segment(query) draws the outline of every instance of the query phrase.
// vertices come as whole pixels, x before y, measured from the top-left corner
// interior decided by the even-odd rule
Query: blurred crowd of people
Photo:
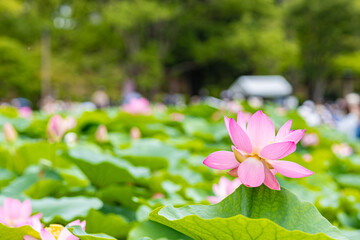
[[[356,93],[350,93],[343,98],[339,98],[334,102],[321,104],[308,100],[304,101],[302,105],[298,106],[298,99],[294,96],[273,100],[283,111],[297,109],[298,112],[304,119],[309,126],[316,126],[322,124],[330,125],[347,135],[350,140],[360,139],[360,95]],[[105,89],[98,89],[92,96],[91,101],[80,102],[62,101],[49,96],[40,102],[40,109],[48,113],[55,113],[63,111],[80,112],[90,110],[106,108],[112,105]],[[131,81],[124,86],[122,106],[123,110],[131,114],[136,114],[140,113],[147,114],[151,114],[151,103],[139,93],[135,91],[135,87]],[[208,96],[201,95],[190,99],[190,104],[195,104],[200,102],[204,102],[216,108],[223,109],[233,112],[236,112],[241,109],[240,102],[227,98],[220,99]],[[0,103],[0,105],[11,105],[19,109],[20,117],[30,117],[32,114],[32,105],[29,100],[22,98],[17,98],[8,103]],[[185,97],[180,94],[168,94],[163,97],[162,103],[158,104],[164,108],[168,105],[185,106]],[[260,97],[247,97],[247,103],[255,109],[261,108],[265,101]]]
[[[356,139],[360,139],[360,95],[356,93],[351,93],[342,98],[338,98],[335,102],[331,103],[321,104],[316,104],[310,100],[305,101],[298,109],[299,114],[303,117],[309,126],[316,126],[320,124],[325,124],[330,125],[336,128],[341,132],[347,135],[352,140]]]

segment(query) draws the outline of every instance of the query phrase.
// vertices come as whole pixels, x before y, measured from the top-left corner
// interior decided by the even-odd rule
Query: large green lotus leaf
[[[213,205],[196,205],[179,208],[175,208],[171,206],[155,209],[150,215],[150,219],[171,227],[195,239],[263,239],[290,239],[294,240],[301,239],[346,239],[339,230],[330,224],[318,211],[311,203],[299,200],[296,195],[283,188],[280,192],[272,190],[263,185],[257,188],[248,188],[242,185],[232,194],[220,203]]]
[[[66,169],[60,169],[58,170],[60,175],[64,180],[67,184],[68,186],[73,187],[85,187],[89,185],[89,181],[85,175],[78,167],[74,165],[72,168]]]
[[[45,159],[49,161],[49,163],[53,164],[54,166],[67,168],[72,165],[60,156],[58,154],[66,149],[65,145],[61,143],[53,144],[46,142],[41,141],[39,142],[29,142],[24,144],[16,150],[16,156],[13,158],[15,169],[18,173],[22,173],[27,167],[34,164],[39,164],[40,160]]]
[[[206,104],[200,104],[196,105],[191,105],[186,108],[183,110],[183,114],[196,116],[199,117],[204,118],[208,118],[214,113],[219,110],[217,108],[210,106]]]
[[[200,118],[188,117],[183,122],[183,126],[187,134],[196,137],[212,142],[216,141],[220,141],[220,140],[228,135],[225,126],[223,122],[215,123],[210,123],[204,119]]]
[[[143,130],[143,126],[147,124],[153,123],[157,123],[158,121],[154,116],[150,115],[149,116],[140,114],[136,115],[129,114],[125,112],[119,112],[119,113],[112,121],[112,122],[107,125],[109,130],[110,131],[117,132],[121,132],[125,131],[125,132],[129,133],[129,130],[133,127],[137,127],[141,129],[139,130]]]
[[[43,179],[38,181],[29,188],[24,193],[31,198],[36,199],[44,198],[45,197],[49,196],[53,196],[57,197],[62,195],[62,194],[66,193],[66,188],[64,188],[63,184],[61,181],[52,179]]]
[[[14,176],[14,174],[6,169],[2,168],[0,168],[0,189],[5,186],[11,181]]]
[[[184,149],[188,150],[192,152],[200,153],[204,150],[205,146],[205,142],[200,139],[195,139],[191,137],[185,136],[182,135],[182,136],[176,138],[172,138],[167,141],[167,143],[169,143],[175,146],[179,149]],[[201,164],[202,164],[202,162],[198,163]]]
[[[90,209],[100,209],[103,205],[101,201],[97,198],[75,197],[64,197],[59,199],[51,198],[45,198],[37,200],[32,200],[32,206],[34,212],[39,212],[43,213],[43,219],[46,223],[52,221],[55,217],[60,218],[68,222],[74,219],[79,217],[83,217],[87,216]]]
[[[351,240],[359,240],[360,238],[360,230],[343,230],[345,236],[349,238]]]
[[[53,194],[58,193],[60,188],[62,185],[61,181],[61,177],[55,171],[51,169],[35,166],[31,166],[26,169],[25,173],[21,176],[12,181],[9,185],[2,189],[1,194],[9,197],[13,197],[18,198],[22,196],[26,193],[30,196],[36,198],[42,197],[48,194]]]
[[[118,238],[125,238],[129,231],[131,227],[131,225],[127,220],[127,219],[119,215],[111,213],[109,214],[104,214],[98,211],[94,210],[91,210],[86,218],[86,231],[89,233],[96,233],[101,232],[112,236]]]
[[[204,180],[203,176],[199,173],[187,167],[187,164],[183,164],[176,168],[169,169],[168,171],[172,178],[177,180],[180,181],[178,178],[180,177],[186,182],[191,185],[197,184],[198,183],[202,183]]]
[[[15,118],[7,117],[3,115],[0,115],[0,126],[2,130],[2,126],[7,122],[11,123],[14,127],[15,129],[19,131],[23,131],[25,129],[30,125],[30,121],[28,119],[22,118]]]
[[[159,223],[151,221],[147,221],[145,222],[139,223],[137,226],[130,231],[128,236],[128,240],[137,240],[141,239],[148,240],[181,240],[179,239],[186,240],[190,240],[191,238],[173,229]]]
[[[108,141],[116,148],[117,148],[122,145],[126,144],[130,141],[130,137],[129,134],[127,134],[116,132],[112,132],[114,133],[108,133]]]
[[[337,176],[336,175],[336,180],[342,185],[346,187],[360,188],[360,174],[342,174]]]
[[[154,136],[154,135],[158,136],[165,135],[165,137],[168,136],[172,138],[176,138],[177,137],[181,134],[179,130],[178,129],[167,126],[162,123],[154,123],[150,124],[147,124],[142,132],[148,136]]]
[[[12,118],[15,118],[19,116],[17,108],[13,107],[14,106],[5,105],[1,105],[0,108],[0,116]]]
[[[149,177],[150,173],[149,168],[140,167],[136,167],[124,160],[113,156],[112,155],[103,153],[98,150],[92,148],[82,147],[77,147],[70,150],[69,154],[73,159],[78,166],[95,186],[102,187],[117,183],[121,183],[130,181],[134,181],[136,179],[144,179]]]
[[[27,235],[32,236],[36,238],[40,238],[40,234],[31,227],[28,225],[16,228],[12,228],[4,225],[0,223],[0,236],[1,240],[23,240],[23,236]]]
[[[99,194],[99,196],[103,202],[113,204],[119,204],[127,208],[136,210],[135,209],[137,208],[138,204],[134,202],[132,198],[135,196],[140,196],[141,192],[143,189],[133,186],[125,186],[111,185],[100,189]]]
[[[90,234],[85,232],[81,227],[82,226],[70,226],[66,228],[70,229],[68,230],[71,232],[81,240],[116,240],[116,239],[112,237],[105,234]]]
[[[184,150],[179,150],[160,141],[156,139],[140,139],[132,142],[130,148],[124,149],[116,150],[116,153],[132,162],[135,165],[146,166],[152,169],[156,169],[165,168],[168,166],[173,167],[177,165],[180,160],[185,158],[189,156],[188,151]]]
[[[38,173],[36,172],[38,171],[34,172],[28,170],[24,175],[19,177],[14,180],[7,186],[2,189],[1,194],[6,196],[9,197],[16,197],[20,196],[23,192],[37,182],[38,178]]]
[[[110,120],[110,119],[106,113],[102,111],[87,111],[89,112],[84,112],[81,117],[77,119],[77,128],[84,132],[85,132],[93,126],[95,128],[100,124],[107,124]]]

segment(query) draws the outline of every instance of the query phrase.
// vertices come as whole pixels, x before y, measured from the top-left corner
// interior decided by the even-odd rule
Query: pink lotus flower
[[[41,240],[78,240],[79,238],[75,236],[65,227],[61,225],[57,224],[51,224],[50,226],[44,229],[37,230],[40,232]],[[84,221],[80,222],[79,220],[76,220],[72,222],[67,225],[70,226],[80,225],[85,232],[85,228],[86,222]],[[35,238],[28,235],[24,237],[24,240],[38,240]]]
[[[59,115],[54,115],[54,116],[50,118],[47,128],[47,130],[48,136],[50,141],[55,142],[59,142],[67,131],[68,131],[76,126],[76,120],[72,117],[63,118]]]
[[[3,200],[3,207],[0,207],[0,221],[1,223],[10,227],[18,227],[26,225],[34,226],[35,224],[40,223],[40,219],[42,216],[42,214],[38,214],[31,216],[32,210],[31,203],[28,199],[23,202],[21,202],[17,199],[7,198]]]
[[[304,134],[305,130],[290,130],[292,121],[290,120],[283,125],[275,137],[275,129],[270,119],[260,110],[253,114],[247,122],[243,114],[239,111],[237,122],[233,119],[228,119],[225,115],[225,125],[232,141],[235,146],[232,147],[233,152],[227,151],[220,151],[212,153],[202,162],[209,167],[214,169],[223,170],[231,169],[228,173],[233,176],[238,176],[241,182],[246,186],[251,187],[255,187],[259,186],[263,183],[270,188],[276,190],[280,190],[280,186],[275,176],[277,172],[287,177],[294,178],[300,178],[314,174],[313,172],[293,162],[279,160],[296,151],[296,145],[300,140]]]
[[[150,115],[151,113],[151,108],[148,100],[144,98],[132,98],[129,103],[123,105],[123,110],[131,114],[139,114]]]
[[[346,143],[342,143],[338,144],[333,144],[331,148],[333,152],[337,155],[341,157],[347,157],[353,154],[353,149]]]
[[[210,203],[214,204],[220,202],[224,199],[229,195],[235,191],[241,184],[239,178],[237,178],[232,181],[227,178],[223,176],[220,179],[218,184],[214,184],[213,187],[213,191],[216,196],[210,196],[207,198]]]
[[[28,118],[32,117],[32,109],[30,107],[26,106],[24,107],[22,107],[18,109],[19,115],[20,117],[24,118]]]

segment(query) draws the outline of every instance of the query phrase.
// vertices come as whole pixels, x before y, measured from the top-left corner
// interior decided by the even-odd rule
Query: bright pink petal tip
[[[276,190],[280,190],[280,186],[275,176],[276,172],[269,169],[268,166],[264,166],[265,171],[265,175],[264,184],[270,188],[271,189]],[[275,172],[275,175],[274,173]]]
[[[218,151],[209,155],[203,162],[203,164],[211,168],[219,170],[225,170],[234,168],[238,166],[240,164],[239,163],[236,159],[233,152],[227,151]]]
[[[312,175],[315,173],[303,167],[296,163],[288,161],[276,160],[267,160],[268,163],[280,174],[290,178],[300,178]]]
[[[289,133],[282,141],[290,141],[295,142],[296,145],[301,139],[304,135],[305,131],[305,128],[304,130],[295,130]]]
[[[274,141],[278,142],[282,141],[290,132],[291,127],[292,123],[292,120],[290,120],[286,122],[279,130],[276,136],[276,140]]]
[[[266,114],[265,114],[260,110],[258,111],[252,115],[248,122],[247,129],[247,133],[251,141],[254,152],[257,153],[265,146],[269,144],[275,140],[275,129],[273,124]]]

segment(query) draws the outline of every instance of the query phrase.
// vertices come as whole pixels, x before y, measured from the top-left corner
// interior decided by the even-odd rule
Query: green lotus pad
[[[171,206],[161,207],[156,209],[150,213],[150,219],[170,227],[186,235],[195,239],[240,239],[244,240],[249,239],[289,239],[293,240],[302,239],[346,239],[338,229],[330,224],[318,211],[311,203],[299,200],[297,196],[284,188],[280,191],[271,190],[265,186],[261,186],[257,188],[249,188],[241,185],[236,191],[220,203],[213,205],[195,205],[178,208]]]

